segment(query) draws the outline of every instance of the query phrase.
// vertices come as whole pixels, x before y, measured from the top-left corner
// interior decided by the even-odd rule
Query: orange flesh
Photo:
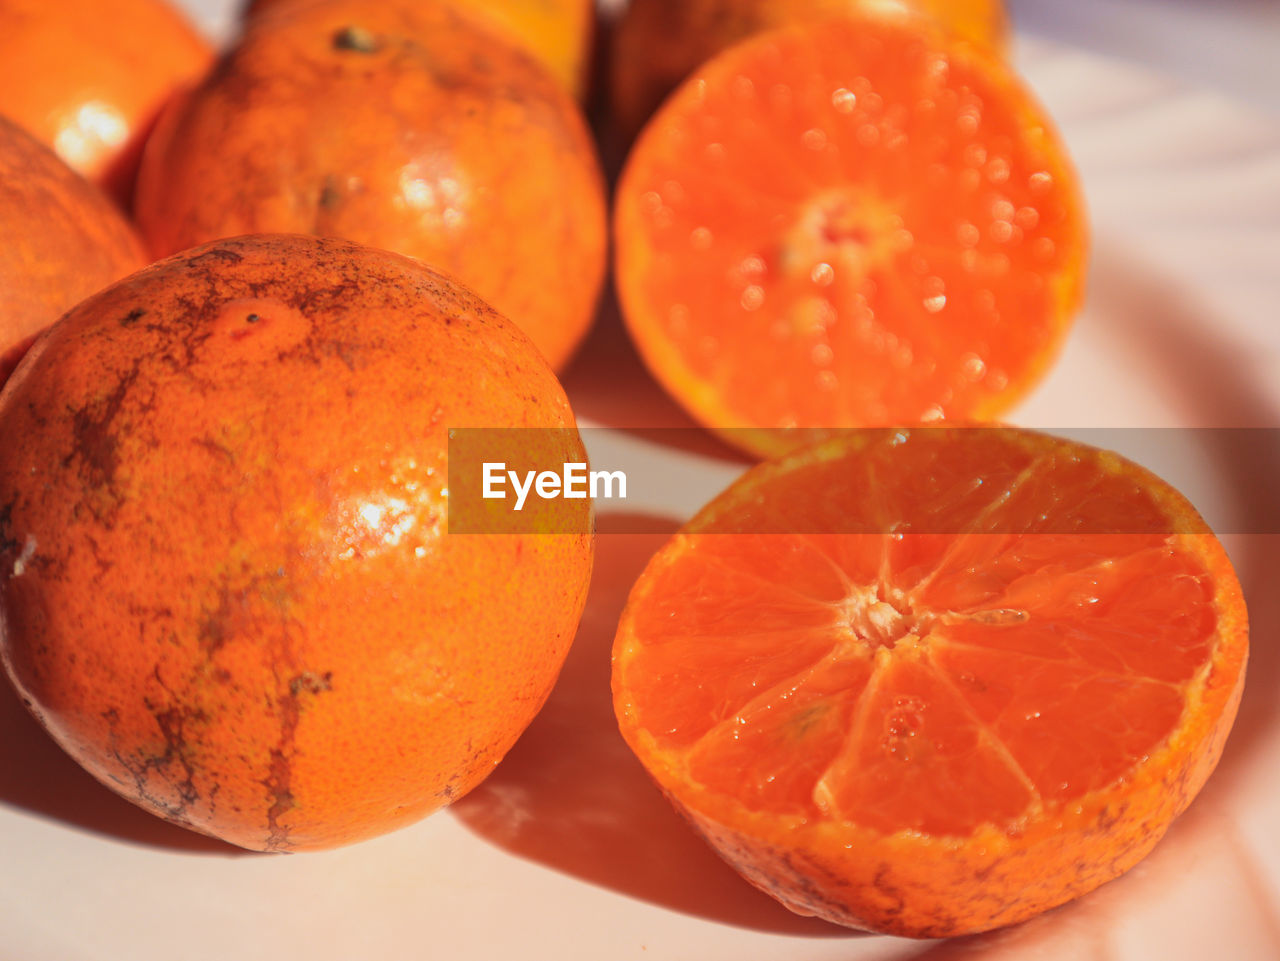
[[[1005,68],[905,26],[844,21],[774,32],[736,48],[701,69],[662,109],[637,144],[620,186],[617,225],[619,286],[628,322],[647,360],[671,391],[711,426],[843,426],[991,415],[1006,407],[1038,378],[1055,352],[1080,294],[1084,242],[1082,201],[1064,152],[1041,112]]]
[[[853,460],[810,461],[802,481],[795,471],[764,475],[747,495],[711,508],[659,560],[623,623],[630,645],[617,675],[634,703],[635,721],[688,779],[761,812],[848,821],[881,831],[966,836],[986,822],[1013,833],[1025,819],[1080,798],[1129,774],[1168,739],[1204,678],[1218,630],[1213,580],[1201,556],[1195,516],[1180,514],[1133,469],[1098,455],[1056,453],[987,433],[978,444],[881,441]],[[946,490],[934,479],[963,476],[957,469],[973,456],[988,464],[973,483]],[[795,533],[740,533],[770,528],[746,504],[790,503],[772,528]],[[819,534],[837,511],[855,533]]]
[[[927,19],[948,34],[967,41],[1000,57],[1008,47],[1009,24],[1002,0],[630,0],[613,33],[611,89],[614,123],[631,136],[684,78],[716,54],[757,33],[786,25],[841,16]]]

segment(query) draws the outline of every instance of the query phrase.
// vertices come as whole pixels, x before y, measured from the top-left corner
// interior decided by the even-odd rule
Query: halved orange
[[[615,222],[617,284],[625,320],[640,352],[658,381],[702,423],[713,428],[758,428],[736,436],[758,454],[779,452],[775,428],[879,426],[935,420],[988,420],[1004,412],[1040,379],[1056,354],[1082,296],[1087,239],[1083,200],[1076,174],[1048,116],[1009,67],[921,24],[849,17],[766,32],[730,49],[698,70],[655,115],[630,153],[616,193]]]
[[[1015,428],[921,429],[847,434],[750,471],[702,511],[656,555],[633,589],[614,642],[614,705],[624,737],[667,795],[729,863],[792,910],[853,927],[910,936],[950,936],[1011,924],[1081,895],[1127,870],[1145,856],[1197,793],[1216,764],[1239,703],[1248,643],[1245,604],[1225,550],[1183,496],[1150,472],[1109,452]]]

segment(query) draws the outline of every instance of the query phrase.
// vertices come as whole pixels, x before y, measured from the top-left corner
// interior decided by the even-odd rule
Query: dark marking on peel
[[[219,442],[212,437],[197,438],[193,443],[198,447],[202,448],[220,459],[224,459],[229,466],[234,466],[236,462],[235,452],[228,446]]]
[[[202,263],[208,260],[217,261],[228,264],[239,264],[244,260],[244,256],[224,243],[224,245],[215,245],[187,258],[184,265],[188,271],[195,273]]]
[[[901,914],[905,907],[905,900],[897,887],[888,881],[889,866],[881,864],[877,869],[872,882],[874,888],[886,898],[894,902],[894,906],[885,910],[885,915],[889,917],[895,917]]]
[[[189,722],[207,721],[207,717],[201,712],[175,706],[153,714],[165,741],[165,752],[161,757],[148,760],[144,769],[157,771],[175,788],[181,800],[177,813],[184,813],[187,807],[199,800],[199,794],[195,785],[195,767],[188,755],[185,728]],[[176,763],[177,769],[176,779],[171,772]]]
[[[119,722],[118,710],[111,708],[101,714],[108,726],[108,753],[132,780],[133,794],[166,819],[187,826],[194,822],[187,809],[201,800],[195,781],[198,768],[188,753],[188,724],[206,722],[208,718],[202,711],[176,706],[160,707],[146,700],[144,704],[154,717],[164,743],[164,749],[161,754],[144,757],[120,751],[116,729]],[[152,790],[151,779],[159,776],[177,795],[176,801],[158,795]],[[123,785],[129,784],[123,777],[113,774],[111,779]],[[216,785],[204,801],[208,804],[216,790]],[[165,688],[156,671],[155,678]]]
[[[0,556],[9,554],[16,555],[19,551],[21,546],[14,535],[12,529],[12,516],[17,497],[0,508]]]
[[[296,697],[303,692],[315,694],[332,690],[332,671],[327,671],[321,674],[306,671],[290,679],[289,688],[291,696]]]
[[[292,759],[295,749],[296,734],[302,707],[301,698],[307,694],[318,694],[331,689],[332,672],[319,673],[304,671],[288,679],[286,691],[277,698],[277,709],[280,721],[280,736],[275,747],[270,752],[271,759],[268,776],[262,783],[269,793],[272,802],[267,811],[268,834],[264,850],[276,852],[287,851],[292,847],[289,828],[281,819],[297,806],[292,787]]]
[[[114,481],[119,464],[117,453],[117,442],[112,430],[113,424],[123,405],[125,398],[138,376],[138,368],[136,364],[116,385],[110,393],[98,403],[72,411],[73,454],[71,458],[79,459],[91,484],[97,487],[110,486]]]
[[[324,180],[317,203],[320,208],[327,212],[332,211],[340,205],[342,197],[342,193],[338,185],[337,179],[332,175],[327,175]]]
[[[1128,802],[1120,802],[1117,806],[1108,805],[1098,816],[1095,826],[1098,831],[1107,835],[1127,814]]]
[[[269,777],[263,782],[273,801],[267,812],[268,829],[265,850],[276,852],[289,850],[289,827],[280,823],[280,819],[297,805],[291,790],[291,758],[283,746],[272,749]],[[287,743],[288,751],[292,751],[293,728],[282,728],[282,745]]]
[[[207,658],[212,658],[237,632],[234,622],[236,613],[243,611],[246,605],[245,591],[233,591],[224,584],[219,587],[216,608],[201,620],[197,632],[198,639]]]
[[[804,869],[797,868],[792,853],[784,851],[780,853],[780,858],[785,867],[794,886],[787,894],[786,900],[803,904],[810,912],[831,919],[843,919],[842,923],[856,922],[845,903],[827,894],[815,881],[812,876],[813,872],[821,870],[830,884],[835,887],[846,887],[845,881],[824,870],[819,865],[809,862]]]
[[[352,24],[336,32],[333,36],[332,45],[335,50],[346,52],[353,52],[367,55],[378,52],[384,44],[377,36],[367,29]]]

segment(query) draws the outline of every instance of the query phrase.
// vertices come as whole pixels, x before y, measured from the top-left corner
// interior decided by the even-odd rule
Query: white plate
[[[245,854],[154,820],[97,785],[48,741],[5,689],[0,691],[0,956],[17,961],[264,961],[433,958],[621,961],[948,958],[1269,959],[1280,957],[1280,718],[1275,701],[1280,661],[1270,644],[1280,624],[1273,572],[1280,558],[1280,537],[1243,533],[1227,538],[1250,600],[1256,645],[1243,711],[1221,767],[1200,799],[1146,863],[1087,898],[1013,930],[955,942],[917,942],[857,934],[790,915],[723,866],[668,808],[617,736],[608,702],[608,648],[625,593],[650,553],[695,503],[674,503],[642,515],[602,516],[598,565],[582,629],[559,686],[543,714],[491,778],[452,809],[396,834],[333,852],[288,857]],[[1280,134],[1273,123],[1234,105],[1125,65],[1062,47],[1023,43],[1018,62],[1057,119],[1081,169],[1091,203],[1096,249],[1087,304],[1058,367],[1013,418],[1028,425],[1062,428],[1280,426],[1280,270]],[[688,424],[644,374],[612,317],[606,317],[565,381],[586,422],[636,427]],[[1192,458],[1164,472],[1198,501],[1232,502],[1242,466]],[[661,452],[690,477],[729,477],[740,467],[709,439],[698,449]],[[234,4],[192,0],[210,29],[227,30]],[[620,525],[649,534],[609,534]]]

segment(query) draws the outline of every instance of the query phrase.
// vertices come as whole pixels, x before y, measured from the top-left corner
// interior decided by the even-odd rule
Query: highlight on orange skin
[[[213,62],[213,47],[169,0],[59,0],[0,0],[0,20],[6,27],[0,34],[0,112],[52,147],[65,162],[123,202],[131,190],[142,143],[160,109],[175,91],[199,79]]]

